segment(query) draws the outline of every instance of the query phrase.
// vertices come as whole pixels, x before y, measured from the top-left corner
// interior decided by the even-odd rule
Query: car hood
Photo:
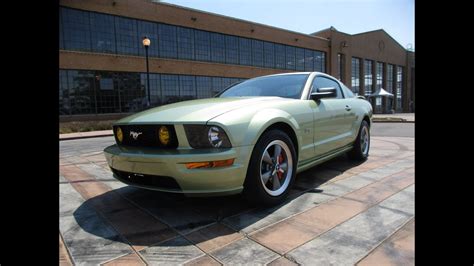
[[[264,102],[288,100],[280,97],[239,97],[237,98],[214,98],[185,101],[153,108],[124,118],[116,122],[116,124],[130,124],[160,123],[205,123],[213,118],[235,109],[253,106],[260,104]]]

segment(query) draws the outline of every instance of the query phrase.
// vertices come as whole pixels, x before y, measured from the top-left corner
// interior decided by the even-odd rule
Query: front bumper
[[[242,191],[248,165],[253,148],[253,146],[249,146],[235,147],[223,150],[209,149],[191,149],[159,150],[147,148],[138,148],[120,147],[115,144],[104,149],[104,153],[107,160],[108,164],[113,170],[115,178],[127,184],[139,187],[161,191],[170,192],[181,193],[193,196],[221,195],[236,194]],[[235,158],[234,165],[227,167],[188,169],[186,167],[184,163],[223,160]]]

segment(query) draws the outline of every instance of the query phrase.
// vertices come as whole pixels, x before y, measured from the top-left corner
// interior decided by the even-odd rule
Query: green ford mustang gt
[[[281,202],[287,195],[297,173],[347,152],[352,159],[365,160],[369,153],[372,106],[362,97],[357,97],[343,84],[327,74],[316,72],[303,72],[266,76],[250,79],[232,86],[212,98],[187,101],[166,105],[144,111],[117,121],[113,126],[116,144],[108,147],[104,151],[108,163],[117,179],[127,184],[154,190],[182,193],[195,196],[232,194],[241,193],[250,201],[262,204],[275,204]]]

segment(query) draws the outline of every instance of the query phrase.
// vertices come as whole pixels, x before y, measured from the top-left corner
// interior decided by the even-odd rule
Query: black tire
[[[348,153],[349,158],[356,160],[363,161],[367,159],[369,155],[370,145],[370,128],[368,124],[365,120],[363,120],[360,127],[357,137],[354,143],[353,149],[350,151]],[[367,135],[367,146],[364,145],[364,141],[362,141],[362,139],[365,135],[366,133]]]
[[[253,204],[270,206],[282,203],[286,198],[294,182],[296,174],[297,158],[294,145],[286,133],[280,130],[271,130],[264,133],[260,138],[254,148],[250,160],[244,185],[243,195],[246,200]],[[281,167],[279,162],[271,166],[263,159],[265,151],[269,155],[273,162],[277,148],[274,146],[280,146],[280,155],[276,161],[281,161]],[[276,173],[267,178],[265,185],[262,171],[267,173]],[[279,190],[271,191],[275,187],[274,183],[281,185]],[[286,171],[283,169],[286,161]],[[279,175],[278,171],[285,171]],[[274,193],[279,195],[271,195],[268,193]],[[274,182],[275,178],[278,178],[277,182]],[[280,175],[284,177],[280,180]],[[282,185],[278,179],[284,183]]]

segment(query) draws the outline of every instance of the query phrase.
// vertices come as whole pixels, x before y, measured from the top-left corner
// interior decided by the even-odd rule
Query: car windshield
[[[230,97],[262,96],[275,96],[279,97],[299,99],[309,74],[292,74],[288,75],[281,75],[261,77],[248,80],[233,86],[216,96],[221,98]]]

